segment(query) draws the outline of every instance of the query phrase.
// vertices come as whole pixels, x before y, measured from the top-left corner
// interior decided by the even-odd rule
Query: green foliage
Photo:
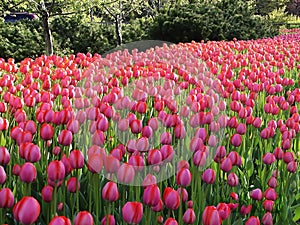
[[[175,5],[165,8],[154,20],[153,26],[151,27],[150,36],[154,39],[158,39],[173,42],[185,42],[205,40],[232,40],[233,38],[242,39],[256,39],[260,37],[272,36],[277,33],[278,27],[272,25],[265,17],[254,15],[254,10],[249,3],[240,0],[236,1],[230,0],[223,0],[209,3],[194,3],[189,5],[179,6]]]
[[[17,62],[27,57],[36,57],[44,53],[44,49],[43,32],[39,21],[29,21],[25,20],[14,23],[5,23],[0,19],[0,58],[14,58]]]

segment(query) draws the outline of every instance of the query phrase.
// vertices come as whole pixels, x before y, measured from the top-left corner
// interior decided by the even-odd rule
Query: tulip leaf
[[[298,206],[295,210],[295,214],[293,218],[294,223],[295,222],[299,220],[300,218],[300,206]]]
[[[241,218],[237,220],[231,225],[242,225],[243,223],[242,219]]]
[[[246,166],[248,177],[252,177],[250,176],[253,174],[254,170],[253,162],[250,160],[249,159],[246,163]]]
[[[1,138],[0,145],[2,146],[6,146],[6,140],[4,135],[3,134],[2,132],[1,134]]]

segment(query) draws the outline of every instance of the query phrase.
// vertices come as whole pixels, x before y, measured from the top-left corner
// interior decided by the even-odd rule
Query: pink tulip
[[[56,160],[50,162],[47,169],[48,179],[54,182],[61,181],[64,179],[65,175],[65,168],[64,164],[60,161]]]
[[[262,221],[263,225],[273,225],[273,218],[271,213],[270,212],[266,212],[262,218]]]
[[[215,182],[216,178],[216,172],[212,169],[206,169],[202,175],[202,179],[205,183],[209,184],[213,184]]]
[[[296,161],[292,161],[288,163],[287,166],[287,171],[291,173],[295,173],[297,170],[297,162]]]
[[[234,173],[230,173],[227,178],[227,184],[232,187],[238,186],[239,182],[239,180],[236,174]]]
[[[66,218],[68,217],[62,216],[54,216],[56,217],[52,218],[49,224],[50,225],[71,225],[71,223],[70,219]]]
[[[178,225],[178,222],[173,218],[169,218],[165,221],[164,225]]]
[[[10,161],[10,154],[6,148],[2,146],[0,148],[0,165],[7,165]]]
[[[103,199],[111,202],[116,201],[118,200],[119,196],[119,194],[117,184],[111,181],[109,182],[107,182],[104,186],[102,190],[102,197]]]
[[[192,208],[188,208],[185,212],[182,218],[183,222],[186,224],[194,224],[195,220],[196,220],[196,216],[194,210]]]
[[[259,225],[260,223],[259,218],[254,216],[252,216],[246,221],[245,225]]]
[[[258,188],[256,189],[255,189],[250,193],[250,197],[254,200],[256,200],[260,201],[262,199],[263,195],[262,191]]]
[[[47,186],[44,186],[41,192],[42,198],[45,202],[51,202],[52,200],[53,194],[53,190],[54,190],[52,186],[49,185],[45,185]]]
[[[102,220],[101,221],[101,225],[108,225],[106,224],[111,225],[115,225],[116,223],[115,219],[113,215],[109,215],[107,216],[108,215],[104,216]]]
[[[73,169],[78,169],[83,168],[84,164],[84,158],[83,153],[79,150],[72,150],[69,157],[70,158],[70,162]]]
[[[241,135],[236,133],[237,134],[233,134],[230,139],[230,142],[233,146],[238,147],[240,146],[242,142],[242,138]]]
[[[103,164],[103,156],[99,153],[100,154],[95,153],[88,155],[88,161],[87,163],[89,171],[93,173],[98,173],[102,170]]]
[[[142,186],[145,188],[150,185],[156,184],[157,183],[156,178],[155,176],[151,174],[147,174],[142,183]]]
[[[270,200],[266,200],[263,202],[263,206],[265,210],[271,212],[273,209],[274,205],[274,201]]]
[[[76,177],[70,177],[67,182],[67,188],[69,192],[74,193],[75,193],[77,189],[80,190],[80,183],[81,182],[77,181]]]
[[[40,129],[40,135],[43,140],[48,141],[46,140],[51,140],[53,138],[54,134],[54,129],[51,124],[44,123],[44,125],[43,123]]]
[[[159,187],[155,184],[147,186],[144,190],[143,196],[143,200],[144,204],[151,206],[155,206],[159,203],[160,199],[160,192]]]
[[[192,175],[189,169],[185,168],[182,168],[177,172],[176,177],[176,183],[181,186],[184,187],[188,186],[191,182],[192,178]]]
[[[19,175],[20,176],[20,180],[26,183],[30,183],[36,180],[36,178],[37,172],[35,167],[34,164],[30,163],[31,162],[26,162],[26,163],[22,165]]]
[[[28,225],[32,224],[36,222],[40,214],[40,205],[38,201],[34,198],[33,197],[25,196],[18,202],[17,202],[13,208],[13,214],[15,219],[19,222],[23,223],[24,225]],[[31,208],[30,209],[30,210],[27,209]]]
[[[127,202],[122,208],[122,215],[125,222],[131,224],[139,224],[142,219],[143,215],[143,207],[142,203],[138,202]]]
[[[92,225],[94,224],[94,220],[91,214],[87,211],[79,211],[74,220],[74,225]]]
[[[179,207],[180,203],[180,197],[179,193],[175,190],[169,187],[166,187],[163,194],[163,200],[165,204],[165,205],[168,209],[175,210]]]
[[[203,214],[202,215],[202,221],[203,225],[220,225],[222,224],[222,220],[218,212],[216,207],[214,206],[207,206],[204,210]]]
[[[72,135],[71,131],[66,130],[62,130],[59,135],[58,138],[58,143],[64,146],[69,146],[72,142]]]
[[[228,156],[226,159],[225,157],[222,161],[221,159],[220,167],[222,171],[223,170],[225,172],[229,172],[232,168],[232,162],[230,158]]]
[[[217,206],[217,210],[222,220],[226,220],[230,215],[231,211],[230,206],[229,208],[228,204],[224,203],[219,203]]]
[[[118,181],[123,183],[128,184],[132,182],[135,176],[135,171],[133,166],[127,163],[124,163],[119,167],[117,175]]]
[[[106,156],[103,162],[104,162],[104,168],[107,173],[116,173],[119,169],[120,165],[120,161],[118,159],[111,155],[107,155],[109,156]]]
[[[13,207],[14,203],[14,196],[12,192],[9,188],[4,188],[0,190],[0,208],[9,208]]]
[[[0,184],[4,184],[6,180],[7,176],[6,177],[6,173],[3,167],[4,166],[0,166]]]
[[[246,215],[249,214],[252,208],[252,205],[247,205],[249,206],[242,205],[241,210],[240,208],[240,212],[242,215]]]

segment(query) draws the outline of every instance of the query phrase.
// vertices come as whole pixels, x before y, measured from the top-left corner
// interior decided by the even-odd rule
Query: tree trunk
[[[115,19],[115,27],[117,38],[117,44],[118,46],[121,45],[123,40],[122,39],[122,17],[121,19],[119,15],[117,15]]]
[[[53,47],[52,36],[50,28],[49,19],[49,13],[45,10],[43,10],[42,13],[42,19],[41,17],[43,28],[44,37],[46,49],[46,55],[53,55]]]

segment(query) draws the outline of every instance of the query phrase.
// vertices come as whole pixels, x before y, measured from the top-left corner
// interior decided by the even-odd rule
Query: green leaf
[[[300,218],[300,206],[298,206],[295,210],[295,214],[293,218],[294,223],[295,222],[299,220]]]

